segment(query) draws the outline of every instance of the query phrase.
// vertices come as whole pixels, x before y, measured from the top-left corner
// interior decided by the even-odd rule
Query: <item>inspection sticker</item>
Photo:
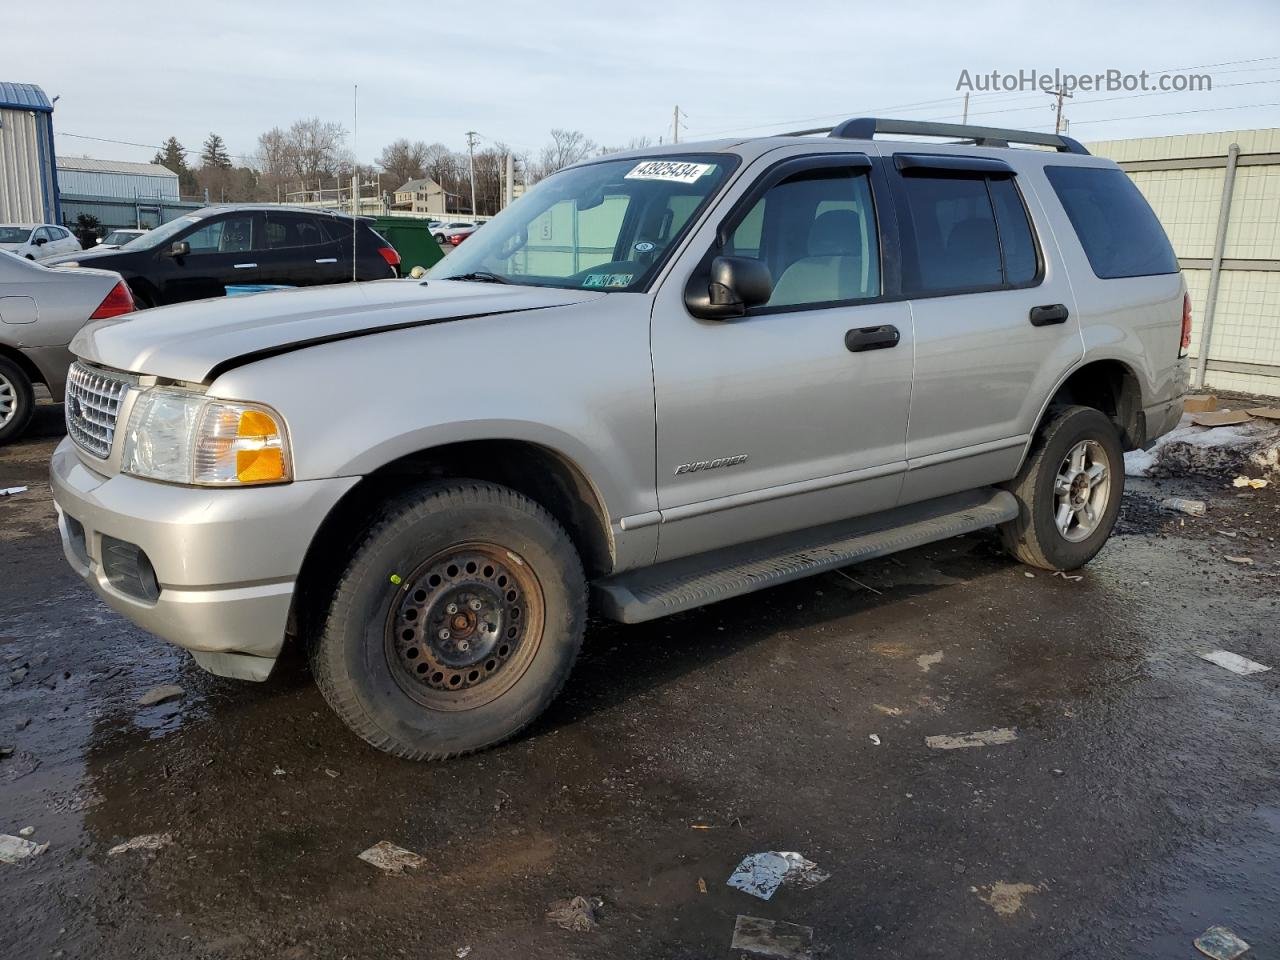
[[[583,287],[627,287],[632,281],[635,275],[627,273],[617,274],[591,274],[586,276],[583,281]]]
[[[713,167],[713,164],[675,161],[662,161],[655,160],[641,162],[625,175],[625,179],[654,180],[670,181],[690,184],[695,182]]]

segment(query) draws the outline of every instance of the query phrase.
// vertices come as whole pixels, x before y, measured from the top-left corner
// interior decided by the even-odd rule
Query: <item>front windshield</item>
[[[25,243],[32,232],[31,227],[5,226],[0,226],[0,243]]]
[[[199,215],[195,214],[177,218],[146,232],[124,244],[120,249],[147,249],[160,245],[178,233],[198,222],[203,218]]]
[[[546,179],[492,221],[484,225],[429,272],[428,279],[475,279],[531,285],[625,291],[642,289],[662,263],[666,253],[705,204],[725,182],[737,158],[720,154],[603,161],[565,170]]]

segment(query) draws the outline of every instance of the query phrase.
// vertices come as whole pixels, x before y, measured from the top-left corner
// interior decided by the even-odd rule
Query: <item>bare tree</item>
[[[377,158],[377,163],[388,176],[389,181],[394,181],[391,190],[410,180],[426,176],[425,166],[432,147],[422,141],[411,141],[401,137],[385,147]]]
[[[625,145],[619,146],[602,146],[599,150],[599,155],[603,156],[617,153],[637,151],[646,149],[652,145],[651,139],[645,136],[631,138]]]
[[[580,131],[555,128],[550,131],[551,141],[543,148],[538,171],[538,178],[546,177],[557,171],[582,160],[596,152],[598,146]]]

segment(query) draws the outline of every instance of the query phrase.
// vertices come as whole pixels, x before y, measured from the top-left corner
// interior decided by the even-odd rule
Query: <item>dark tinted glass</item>
[[[1044,171],[1066,211],[1096,276],[1105,279],[1175,273],[1179,268],[1176,256],[1159,221],[1141,193],[1121,169],[1049,166]]]
[[[1005,283],[1013,285],[1028,283],[1036,277],[1038,266],[1036,246],[1023,202],[1012,179],[990,179],[988,183],[994,203],[1005,265]]]
[[[935,294],[969,289],[995,287],[1002,284],[1001,261],[994,214],[985,179],[964,177],[953,178],[910,176],[901,179],[907,198],[913,244],[906,244],[906,280],[910,292]]]

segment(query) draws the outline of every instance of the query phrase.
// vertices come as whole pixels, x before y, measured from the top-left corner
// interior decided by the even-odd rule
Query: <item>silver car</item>
[[[87,321],[115,317],[133,310],[132,297],[118,274],[100,270],[68,271],[51,269],[9,253],[0,252],[0,445],[9,442],[22,433],[31,417],[35,406],[34,385],[44,384],[56,400],[62,398],[66,375],[72,361],[68,343]]]
[[[1172,248],[1143,197],[1118,167],[1064,136],[857,118],[829,132],[667,147],[591,160],[548,177],[420,280],[396,280],[179,305],[124,323],[92,324],[77,338],[67,406],[69,436],[53,454],[52,481],[67,561],[110,605],[226,677],[266,678],[289,636],[306,646],[321,693],[352,730],[376,747],[410,759],[446,758],[496,744],[530,724],[565,684],[583,638],[588,606],[621,622],[643,621],[964,532],[995,527],[1012,556],[1040,569],[1076,569],[1102,549],[1121,506],[1124,451],[1149,444],[1178,421],[1188,380],[1189,302]],[[937,143],[884,139],[894,132],[943,139]]]

